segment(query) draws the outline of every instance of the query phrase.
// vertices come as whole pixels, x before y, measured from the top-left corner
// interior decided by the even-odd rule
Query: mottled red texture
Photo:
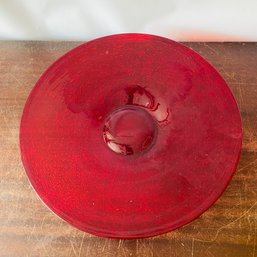
[[[224,191],[235,171],[241,150],[242,136],[241,120],[235,100],[226,83],[213,67],[195,52],[184,46],[168,39],[149,35],[133,34],[125,34],[106,37],[88,42],[71,51],[52,65],[39,80],[27,101],[22,118],[20,135],[22,159],[28,176],[34,188],[45,203],[59,216],[73,225],[85,231],[101,236],[117,238],[136,238],[157,235],[180,227],[196,218],[211,206]],[[123,155],[114,153],[106,144],[104,138],[105,125],[112,112],[127,106],[147,112],[155,127],[154,136],[148,148],[136,150],[136,154]],[[133,146],[138,147],[137,141],[132,136]],[[151,129],[151,121],[146,127]],[[128,128],[123,124],[126,134]],[[131,127],[136,130],[138,126]]]

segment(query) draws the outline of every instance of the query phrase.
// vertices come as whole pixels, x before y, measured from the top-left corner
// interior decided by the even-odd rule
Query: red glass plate
[[[234,174],[239,158],[242,141],[242,130],[240,116],[236,102],[227,84],[213,67],[199,55],[190,49],[176,42],[156,36],[139,34],[124,34],[105,37],[88,42],[74,49],[55,62],[41,77],[27,100],[21,123],[20,138],[22,159],[28,176],[35,190],[50,209],[63,219],[80,229],[99,236],[115,238],[136,238],[153,236],[176,229],[195,219],[206,210],[219,198]]]

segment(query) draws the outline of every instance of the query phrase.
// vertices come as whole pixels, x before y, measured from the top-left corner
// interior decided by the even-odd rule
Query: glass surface
[[[214,68],[197,53],[176,42],[156,36],[137,34],[126,34],[106,37],[88,42],[72,50],[52,65],[40,78],[27,101],[22,118],[20,136],[22,159],[28,176],[34,188],[47,206],[63,219],[80,229],[100,236],[116,238],[136,238],[153,236],[176,229],[195,219],[211,206],[222,194],[235,172],[240,153],[242,141],[242,131],[240,115],[234,98],[226,83]]]
[[[149,148],[152,144],[156,136],[156,129],[155,122],[154,118],[141,108],[131,105],[127,105],[124,107],[116,110],[109,115],[106,120],[103,129],[103,136],[104,140],[108,147],[116,153],[124,155],[129,155],[141,153]]]

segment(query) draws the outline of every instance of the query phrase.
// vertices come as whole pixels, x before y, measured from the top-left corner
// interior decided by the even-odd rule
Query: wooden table
[[[188,225],[173,232],[157,237],[139,240],[114,240],[99,238],[77,230],[54,215],[39,199],[28,182],[20,159],[19,142],[19,126],[23,107],[30,91],[40,75],[52,62],[79,43],[71,42],[0,42],[0,195],[0,256],[25,256],[49,256],[60,257],[65,256],[112,257],[116,256],[128,257],[132,256],[143,257],[166,257],[170,256],[187,257],[252,257],[257,256],[257,43],[183,43],[198,52],[208,59],[224,77],[230,86],[238,102],[243,119],[244,129],[244,139],[241,160],[237,172],[227,190],[216,204],[195,221]]]

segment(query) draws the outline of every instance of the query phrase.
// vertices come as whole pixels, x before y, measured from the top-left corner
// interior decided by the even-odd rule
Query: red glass
[[[88,42],[72,50],[57,61],[43,74],[28,98],[21,122],[20,138],[22,159],[28,176],[36,191],[49,208],[63,219],[80,229],[99,236],[115,238],[136,238],[153,236],[176,229],[195,219],[210,207],[220,196],[227,186],[235,171],[239,159],[242,141],[242,131],[240,115],[234,98],[227,84],[213,67],[199,55],[190,49],[176,42],[156,36],[139,34],[125,34],[106,37]]]
[[[111,113],[104,124],[103,133],[104,140],[110,149],[119,154],[128,155],[136,154],[146,150],[152,143],[156,136],[156,129],[154,119],[145,111],[141,108],[135,107],[132,105],[126,105],[126,106]]]

